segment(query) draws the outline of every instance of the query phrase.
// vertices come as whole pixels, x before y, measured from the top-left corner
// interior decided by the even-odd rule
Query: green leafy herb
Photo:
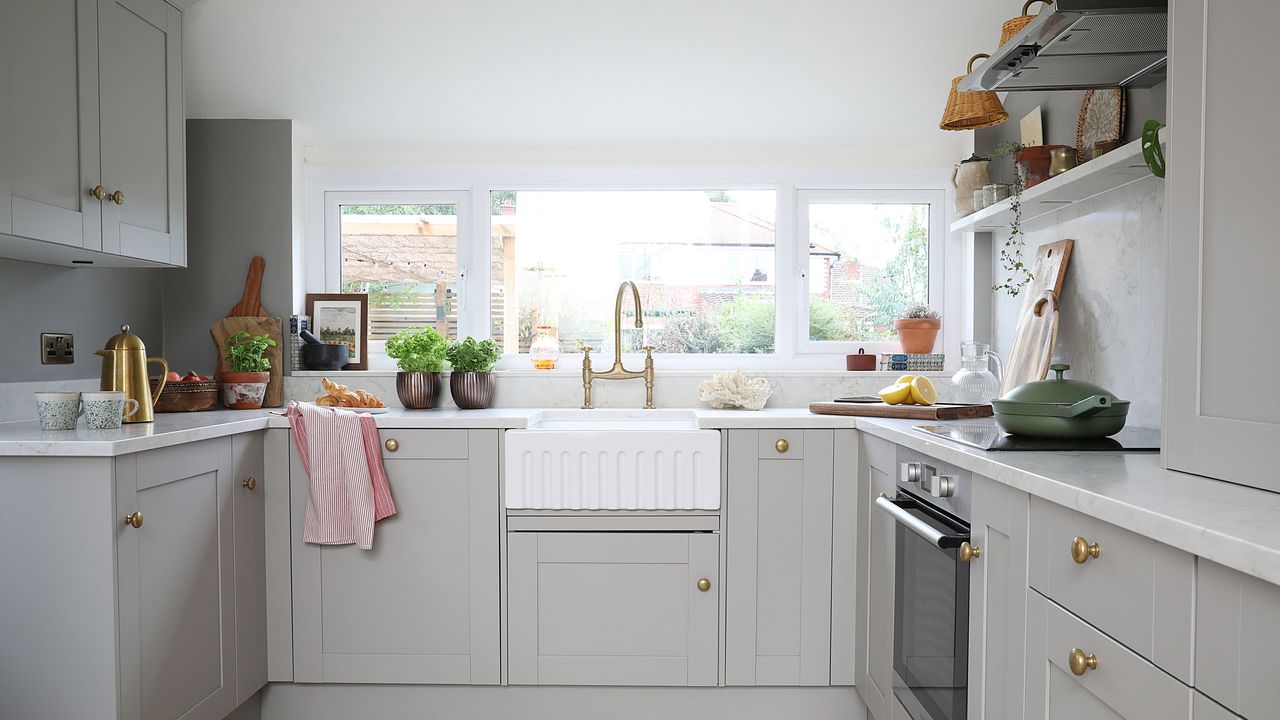
[[[501,357],[501,349],[493,340],[489,339],[478,342],[472,337],[467,337],[464,341],[450,343],[447,352],[447,356],[454,372],[489,372]]]
[[[443,368],[446,356],[446,341],[438,331],[429,327],[405,329],[388,338],[385,345],[386,354],[396,360],[399,368],[402,372],[440,372]]]
[[[270,360],[266,355],[269,348],[278,344],[267,335],[250,336],[249,332],[241,331],[227,338],[226,359],[231,372],[268,372],[271,368]]]

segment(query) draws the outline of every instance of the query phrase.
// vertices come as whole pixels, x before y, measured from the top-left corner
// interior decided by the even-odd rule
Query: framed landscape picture
[[[368,295],[361,293],[343,293],[339,294],[306,294],[306,311],[311,319],[311,331],[326,343],[346,343],[350,349],[349,362],[343,366],[343,370],[364,370],[368,368],[367,345],[368,307]]]

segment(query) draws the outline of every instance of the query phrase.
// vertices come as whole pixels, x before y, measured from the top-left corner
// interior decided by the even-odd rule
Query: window
[[[918,192],[914,195],[876,192],[806,192],[801,194],[801,233],[807,247],[804,326],[807,330],[800,345],[803,349],[829,353],[836,343],[857,344],[870,350],[886,351],[897,346],[894,321],[907,307],[941,300],[934,266],[937,254],[934,241],[942,232],[931,200],[942,200]]]
[[[527,352],[535,326],[555,325],[564,352],[576,352],[583,345],[611,351],[615,293],[623,281],[634,281],[643,299],[644,329],[635,330],[631,297],[624,298],[624,352],[635,352],[647,343],[657,352],[678,354],[773,353],[775,349],[775,298],[776,192],[771,190],[524,190],[493,192],[492,240],[493,244],[492,307],[493,336],[508,354]]]

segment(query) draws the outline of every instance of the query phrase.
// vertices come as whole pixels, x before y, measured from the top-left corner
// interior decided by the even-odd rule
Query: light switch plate
[[[41,341],[41,364],[70,364],[74,362],[74,352],[73,335],[68,333],[42,333],[40,337]]]

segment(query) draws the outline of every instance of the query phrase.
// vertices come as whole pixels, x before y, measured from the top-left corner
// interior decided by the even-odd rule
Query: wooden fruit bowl
[[[217,409],[220,405],[217,380],[207,381],[168,381],[154,404],[154,412],[194,412]],[[159,383],[158,379],[151,379],[151,390],[153,395]]]

